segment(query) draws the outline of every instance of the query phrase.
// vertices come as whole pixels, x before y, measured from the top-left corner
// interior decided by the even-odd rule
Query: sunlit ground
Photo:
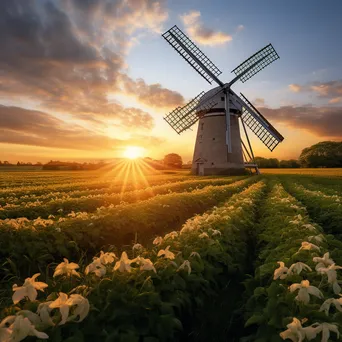
[[[261,173],[264,174],[299,174],[306,175],[323,176],[342,177],[342,168],[291,168],[285,169],[287,168],[280,168],[270,169],[264,168],[266,169],[260,169]]]
[[[164,173],[158,170],[157,170],[142,158],[144,154],[144,149],[140,147],[136,146],[127,146],[123,153],[123,159],[119,162],[115,164],[108,165],[102,169],[102,178],[106,179],[110,178],[113,182],[113,186],[121,185],[121,194],[128,190],[129,191],[137,189],[146,188],[151,187],[148,181],[148,177],[154,175],[161,175]]]

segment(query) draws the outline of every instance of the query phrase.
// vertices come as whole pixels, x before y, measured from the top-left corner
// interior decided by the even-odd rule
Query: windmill
[[[206,93],[202,92],[182,107],[177,107],[163,119],[179,134],[190,128],[198,121],[199,122],[192,164],[192,173],[200,175],[221,174],[236,174],[245,172],[245,168],[254,168],[259,175],[259,171],[255,161],[252,147],[247,132],[246,126],[261,140],[268,149],[272,151],[284,138],[241,92],[239,97],[231,88],[233,84],[239,80],[245,82],[264,68],[279,58],[271,43],[251,56],[232,71],[236,75],[230,82],[224,83],[217,77],[222,73],[219,69],[176,25],[162,35],[165,40],[206,80],[212,85],[213,80],[219,85]],[[241,138],[240,131],[239,118],[247,141],[248,148]]]

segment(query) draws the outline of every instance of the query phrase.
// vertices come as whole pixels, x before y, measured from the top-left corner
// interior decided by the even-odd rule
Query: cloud
[[[244,25],[238,25],[237,29],[236,29],[238,32],[244,30],[245,26],[244,28]]]
[[[289,85],[289,89],[294,92],[310,92],[315,93],[318,97],[323,98],[327,98],[331,99],[328,103],[337,103],[341,101],[342,95],[342,80],[333,80],[335,81],[323,82],[313,82],[305,85],[291,84]]]
[[[258,108],[263,115],[272,122],[282,123],[287,125],[296,129],[303,129],[321,137],[325,137],[333,139],[342,139],[342,107],[325,107],[303,106],[284,106],[275,109],[263,107]]]
[[[336,80],[338,81],[333,81],[322,83],[314,83],[310,85],[309,86],[310,90],[314,92],[320,96],[320,97],[331,98],[341,97],[342,95],[342,80]]]
[[[265,100],[262,98],[257,98],[254,100],[254,104],[257,106],[264,106],[265,104]]]
[[[83,150],[115,150],[130,144],[138,144],[141,146],[151,146],[156,143],[161,143],[161,140],[153,137],[140,136],[137,140],[134,136],[130,139],[124,140],[109,138],[108,136],[95,133],[92,131],[76,125],[70,125],[59,119],[41,111],[29,110],[18,107],[12,107],[0,105],[0,143],[6,143],[27,145],[68,149]]]
[[[328,102],[333,104],[342,102],[342,97],[337,97],[335,98],[331,98],[333,99],[329,100],[330,101]]]
[[[199,11],[191,11],[185,14],[180,17],[185,27],[185,30],[194,41],[204,45],[220,45],[228,42],[232,40],[232,36],[226,33],[219,31],[215,31],[205,26],[200,20],[201,14]]]
[[[138,79],[135,81],[126,75],[122,75],[121,79],[123,91],[127,94],[135,96],[138,100],[140,102],[151,107],[162,108],[171,108],[179,106],[184,104],[184,97],[180,93],[164,88],[159,84],[153,84],[149,85],[145,83],[144,79]]]
[[[51,0],[39,1],[1,0],[0,5],[0,44],[2,48],[0,56],[0,96],[6,99],[26,98],[39,103],[40,108],[69,113],[79,118],[96,122],[104,122],[108,119],[116,120],[123,127],[133,127],[152,128],[152,118],[148,113],[132,108],[123,108],[120,104],[108,102],[108,94],[119,91],[118,81],[121,74],[125,74],[127,66],[125,62],[126,54],[132,43],[142,32],[160,32],[163,23],[168,17],[165,0],[62,0],[58,2]]]
[[[296,84],[291,84],[288,86],[291,91],[294,92],[299,92],[303,89],[302,88],[300,85]]]

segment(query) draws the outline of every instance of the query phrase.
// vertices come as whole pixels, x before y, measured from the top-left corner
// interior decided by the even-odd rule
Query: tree
[[[269,159],[261,157],[255,157],[255,161],[260,168],[278,168],[279,166],[279,160],[275,158],[269,158]]]
[[[321,142],[304,149],[299,157],[299,161],[302,167],[310,167],[314,168],[319,167],[342,167],[342,142],[326,141],[325,142]]]
[[[279,167],[282,168],[299,168],[300,166],[299,162],[298,161],[294,159],[289,159],[291,160],[281,160],[279,163]]]
[[[165,155],[163,160],[164,164],[165,165],[169,167],[176,168],[181,168],[183,163],[182,160],[181,156],[175,153],[173,153]]]

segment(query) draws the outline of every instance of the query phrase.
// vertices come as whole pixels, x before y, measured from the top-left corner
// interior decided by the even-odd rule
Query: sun
[[[129,159],[136,159],[140,157],[142,157],[143,153],[143,148],[136,146],[127,146],[124,152],[124,157],[125,157]]]

